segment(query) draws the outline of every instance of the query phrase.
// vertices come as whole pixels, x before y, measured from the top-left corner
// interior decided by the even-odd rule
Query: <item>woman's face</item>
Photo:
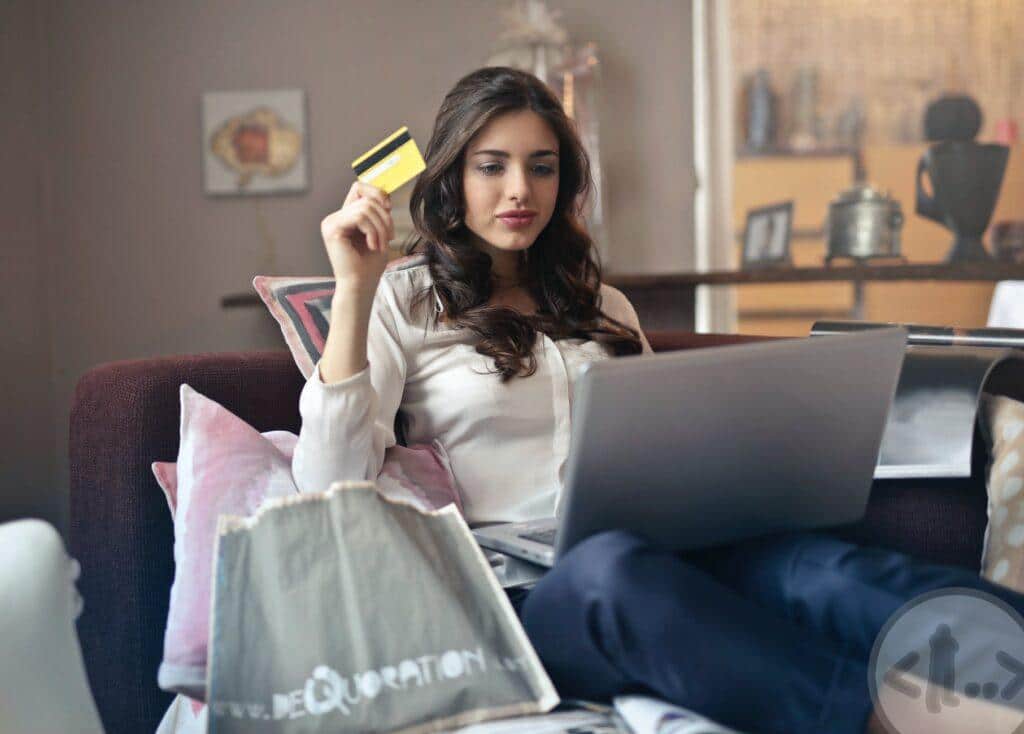
[[[467,146],[463,172],[463,192],[465,204],[465,224],[474,235],[477,246],[494,256],[528,249],[548,223],[554,210],[559,188],[559,154],[557,137],[544,119],[531,110],[520,110],[503,114],[493,119],[477,133]],[[511,216],[516,212],[526,216]]]

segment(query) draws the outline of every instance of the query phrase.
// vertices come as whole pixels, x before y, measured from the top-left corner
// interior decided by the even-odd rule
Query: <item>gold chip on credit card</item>
[[[425,163],[415,142],[409,134],[407,127],[404,126],[366,153],[353,161],[352,166],[359,180],[365,183],[371,184],[389,194],[393,192],[425,169]]]

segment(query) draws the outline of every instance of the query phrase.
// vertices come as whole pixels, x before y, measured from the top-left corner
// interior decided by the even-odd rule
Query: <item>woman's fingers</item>
[[[390,217],[390,213],[374,200],[364,199],[330,214],[321,222],[321,231],[325,240],[339,237],[344,238],[347,232],[351,233],[357,230],[365,234],[366,227],[372,227],[376,236],[377,244],[386,245],[393,237],[393,223]]]
[[[355,223],[356,228],[364,235],[366,242],[367,249],[371,252],[378,251],[381,237],[378,223],[371,214],[363,212],[359,215]]]
[[[377,238],[381,251],[390,243],[391,236],[390,215],[381,205],[374,201],[367,201],[364,205],[364,216],[368,218],[373,224],[376,230]]]
[[[345,201],[345,204],[364,198],[376,201],[386,209],[390,209],[391,205],[390,196],[380,189],[372,185],[364,183],[357,179],[350,189]]]
[[[389,243],[394,237],[394,225],[390,214],[391,200],[385,192],[371,185],[356,180],[351,186],[345,202],[341,208],[324,219],[321,225],[322,234],[326,239],[330,237],[346,237],[345,232],[353,233],[357,231],[362,233],[366,241],[366,246],[370,251],[385,252]]]

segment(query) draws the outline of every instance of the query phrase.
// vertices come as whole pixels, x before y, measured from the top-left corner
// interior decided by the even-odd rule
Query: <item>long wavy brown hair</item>
[[[539,330],[555,340],[579,336],[608,344],[616,355],[641,353],[642,347],[637,331],[603,313],[600,307],[601,268],[593,242],[581,223],[582,212],[593,185],[588,157],[575,129],[552,90],[534,75],[508,67],[485,67],[461,78],[443,100],[425,155],[426,168],[412,190],[410,206],[415,232],[405,247],[405,254],[425,253],[447,326],[468,329],[479,337],[476,352],[492,357],[502,381],[534,374],[537,367],[533,349]],[[498,115],[529,109],[544,119],[558,138],[560,179],[554,210],[549,223],[520,258],[522,283],[538,304],[537,315],[523,315],[511,308],[487,305],[493,289],[491,256],[474,245],[464,221],[463,170],[465,151],[476,133]],[[416,305],[429,301],[429,289],[417,295]]]

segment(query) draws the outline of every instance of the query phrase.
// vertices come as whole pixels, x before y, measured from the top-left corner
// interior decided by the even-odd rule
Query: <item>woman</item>
[[[444,100],[425,156],[427,165],[412,194],[411,208],[418,235],[407,250],[418,256],[385,273],[387,244],[393,235],[389,196],[355,181],[341,209],[322,220],[322,234],[337,282],[324,354],[300,396],[302,427],[292,468],[302,491],[319,491],[337,479],[373,478],[380,470],[385,450],[403,434],[408,444],[438,440],[447,452],[469,523],[549,518],[556,507],[568,445],[573,378],[585,361],[650,351],[628,299],[601,281],[590,240],[577,221],[589,184],[587,158],[557,99],[537,78],[510,68],[483,68],[461,79]],[[527,632],[563,695],[601,699],[629,690],[645,690],[744,730],[784,733],[861,732],[880,726],[871,714],[866,667],[872,642],[885,620],[903,603],[929,589],[952,586],[984,587],[1024,608],[1016,594],[995,589],[966,571],[918,564],[898,554],[862,549],[809,533],[774,537],[685,557],[662,551],[623,531],[594,536],[573,548],[518,605]]]

